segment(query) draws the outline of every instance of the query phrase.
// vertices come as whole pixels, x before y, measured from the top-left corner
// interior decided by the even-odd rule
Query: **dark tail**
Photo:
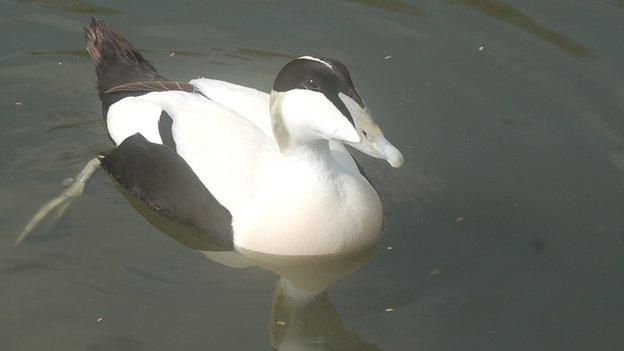
[[[120,34],[111,26],[92,16],[90,25],[85,27],[86,47],[96,67],[97,85],[99,96],[102,101],[104,114],[106,114],[109,106],[129,94],[105,93],[111,88],[128,83],[165,80],[147,60]]]

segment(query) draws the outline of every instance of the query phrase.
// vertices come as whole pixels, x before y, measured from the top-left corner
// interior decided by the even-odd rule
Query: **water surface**
[[[0,153],[0,342],[5,350],[269,350],[280,341],[281,308],[288,301],[275,274],[260,267],[237,269],[215,263],[160,232],[133,208],[106,174],[97,172],[83,195],[58,223],[37,233],[24,245],[14,249],[12,242],[35,209],[60,191],[64,179],[75,175],[92,156],[111,147],[102,121],[93,68],[84,50],[82,28],[94,14],[113,24],[144,52],[163,75],[180,81],[206,75],[270,91],[274,74],[292,57],[308,53],[332,56],[348,65],[357,87],[390,140],[402,150],[407,163],[398,171],[365,156],[358,157],[381,191],[386,212],[384,233],[376,250],[362,267],[332,284],[316,303],[296,311],[314,321],[301,326],[306,335],[341,335],[355,342],[336,349],[427,350],[620,350],[624,344],[624,125],[624,7],[621,1],[379,0],[173,2],[169,1],[4,1],[0,1],[0,102]]]

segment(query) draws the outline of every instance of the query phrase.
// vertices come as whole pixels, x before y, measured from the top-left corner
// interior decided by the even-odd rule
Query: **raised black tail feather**
[[[86,47],[96,67],[98,93],[103,105],[103,111],[105,115],[110,105],[125,97],[133,94],[128,92],[120,93],[107,93],[108,90],[116,86],[128,83],[152,81],[166,81],[156,70],[141,54],[137,49],[111,26],[92,16],[90,25],[84,28],[85,32]]]

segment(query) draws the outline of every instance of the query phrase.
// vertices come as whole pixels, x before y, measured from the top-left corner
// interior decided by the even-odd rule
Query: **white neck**
[[[298,146],[316,144],[321,140],[325,146],[328,140],[336,140],[354,142],[360,142],[358,134],[348,121],[322,93],[296,89],[285,92],[272,92],[270,100],[270,111],[273,134],[281,152],[285,153]]]
[[[297,162],[302,162],[304,163],[309,162],[316,165],[322,165],[333,166],[336,162],[329,147],[329,142],[326,140],[308,140],[310,141],[291,144],[291,145],[281,153],[287,159]]]

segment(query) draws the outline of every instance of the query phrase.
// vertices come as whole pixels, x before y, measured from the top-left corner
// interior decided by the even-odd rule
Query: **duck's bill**
[[[359,137],[360,142],[349,142],[350,145],[368,155],[377,158],[384,159],[393,167],[397,168],[402,166],[404,159],[400,151],[387,140],[380,128],[374,121],[366,107],[359,104],[350,97],[343,94],[339,94],[340,98],[344,103],[352,117],[354,127]]]
[[[373,147],[380,153],[381,158],[385,159],[392,167],[397,168],[401,167],[404,163],[404,159],[402,153],[386,139],[383,137],[378,142],[373,143]]]
[[[363,129],[357,131],[362,134],[360,143],[348,143],[353,147],[370,156],[377,158],[386,160],[392,167],[397,168],[402,166],[405,161],[401,152],[385,138],[377,126],[375,124],[375,128],[370,132],[364,133]]]

